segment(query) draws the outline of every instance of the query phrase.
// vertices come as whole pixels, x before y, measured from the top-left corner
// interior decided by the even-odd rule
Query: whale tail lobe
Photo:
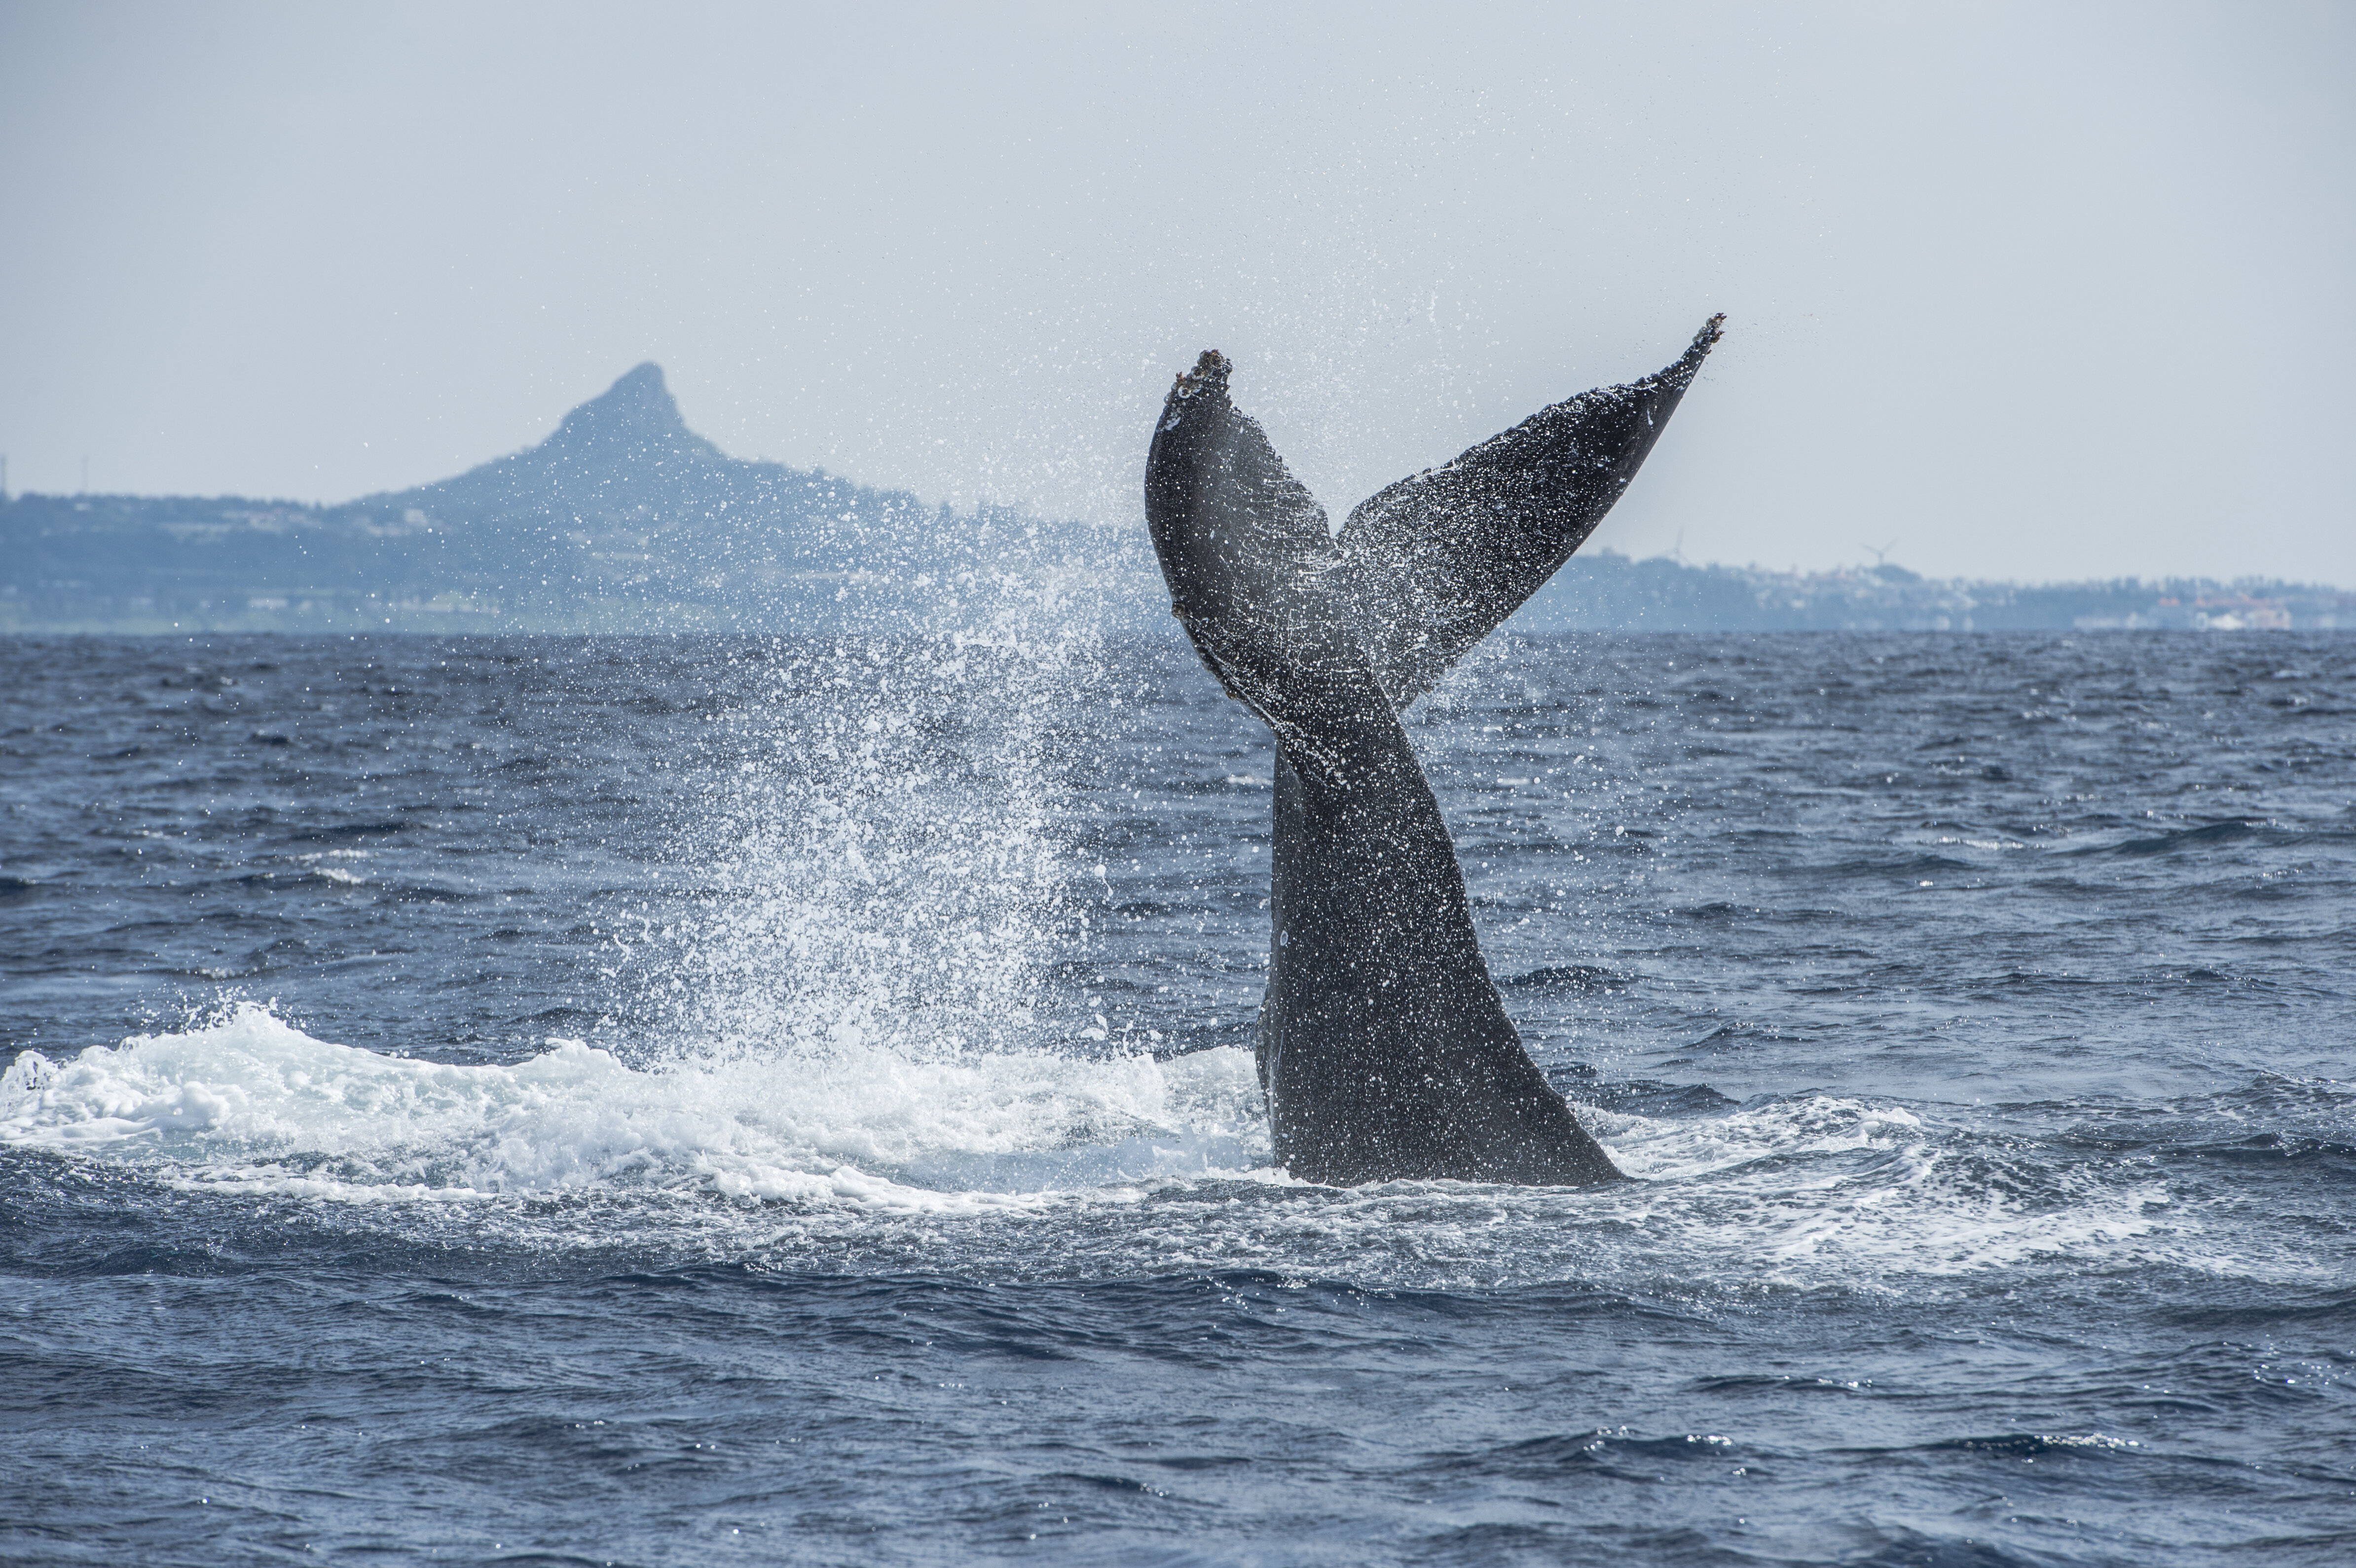
[[[1398,481],[1355,507],[1344,524],[1338,543],[1351,568],[1360,622],[1371,657],[1400,708],[1430,689],[1454,662],[1504,622],[1547,581],[1590,536],[1634,476],[1722,331],[1723,315],[1713,315],[1679,358],[1657,373],[1624,385],[1596,389],[1558,402],[1436,468]]]

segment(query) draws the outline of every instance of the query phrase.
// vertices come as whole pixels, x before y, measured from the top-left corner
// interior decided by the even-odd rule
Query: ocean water
[[[2356,1550],[2356,637],[2331,634],[1676,636],[1502,641],[1453,677],[1411,721],[1457,837],[1494,972],[1529,1046],[1634,1181],[1597,1192],[1408,1183],[1336,1191],[1272,1170],[1248,1044],[1265,956],[1269,746],[1180,647],[1016,631],[892,639],[11,638],[0,656],[0,1557],[10,1561],[968,1563],[2342,1563]]]

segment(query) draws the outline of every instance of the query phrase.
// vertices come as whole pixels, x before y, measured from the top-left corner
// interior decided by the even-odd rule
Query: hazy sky
[[[1635,487],[1595,541],[1639,555],[1817,567],[1890,558],[1931,573],[2022,577],[2258,572],[2356,584],[2356,6],[2344,5],[123,5],[0,3],[0,445],[16,488],[123,490],[342,498],[432,479],[530,443],[639,359],[660,360],[691,424],[726,448],[956,501],[1015,500],[1055,514],[1135,518],[1149,424],[1173,373],[1208,346],[1236,357],[1235,394],[1333,512],[1569,393],[1662,366],[1715,309],[1730,333]]]

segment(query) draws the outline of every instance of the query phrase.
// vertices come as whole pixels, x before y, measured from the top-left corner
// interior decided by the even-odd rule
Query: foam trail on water
[[[601,1199],[658,1205],[632,1221],[590,1220],[539,1234],[539,1245],[600,1245],[712,1232],[713,1196],[789,1214],[786,1232],[712,1232],[726,1256],[830,1244],[923,1267],[941,1239],[895,1231],[897,1220],[1008,1221],[1100,1210],[1104,1221],[1059,1221],[1054,1237],[966,1231],[958,1253],[1025,1268],[1267,1267],[1398,1283],[1575,1277],[1628,1289],[1889,1287],[1899,1279],[1974,1275],[2036,1261],[2069,1268],[2155,1262],[2271,1279],[2299,1276],[2284,1260],[2242,1257],[2144,1168],[2051,1169],[1965,1127],[1937,1127],[1902,1108],[1817,1094],[1755,1104],[1717,1117],[1651,1120],[1584,1107],[1615,1157],[1645,1179],[1592,1191],[1401,1182],[1350,1190],[1309,1188],[1274,1170],[1249,1053],[1224,1048],[1173,1058],[1004,1051],[906,1056],[880,1046],[840,1046],[817,1055],[702,1054],[637,1068],[575,1040],[514,1064],[458,1067],[320,1041],[250,1003],[184,1030],[136,1036],[60,1062],[27,1051],[0,1078],[0,1142],[197,1190],[261,1192],[359,1203]]]
[[[1234,1051],[1163,1061],[1130,1055],[1085,1061],[1026,1052],[976,1053],[917,1061],[882,1049],[841,1049],[822,1059],[741,1056],[632,1069],[606,1051],[567,1040],[517,1065],[459,1066],[399,1058],[316,1040],[250,1003],[185,1032],[137,1036],[59,1063],[28,1051],[0,1077],[0,1142],[145,1168],[186,1182],[273,1187],[337,1198],[465,1197],[616,1189],[927,1207],[1254,1168],[1266,1160],[1248,1058]]]

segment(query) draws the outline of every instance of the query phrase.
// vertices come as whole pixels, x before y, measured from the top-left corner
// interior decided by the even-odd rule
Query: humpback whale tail
[[[1620,1174],[1526,1053],[1488,976],[1447,828],[1398,714],[1553,575],[1625,489],[1718,336],[1723,316],[1712,316],[1684,356],[1654,377],[1569,398],[1436,469],[1398,482],[1355,507],[1336,537],[1316,500],[1287,471],[1260,428],[1228,400],[1228,361],[1210,351],[1173,387],[1152,440],[1146,475],[1147,518],[1179,619],[1221,686],[1269,724],[1277,741],[1270,973],[1256,1046],[1280,1161],[1303,1179],[1345,1184],[1408,1177],[1569,1185],[1613,1179]]]

